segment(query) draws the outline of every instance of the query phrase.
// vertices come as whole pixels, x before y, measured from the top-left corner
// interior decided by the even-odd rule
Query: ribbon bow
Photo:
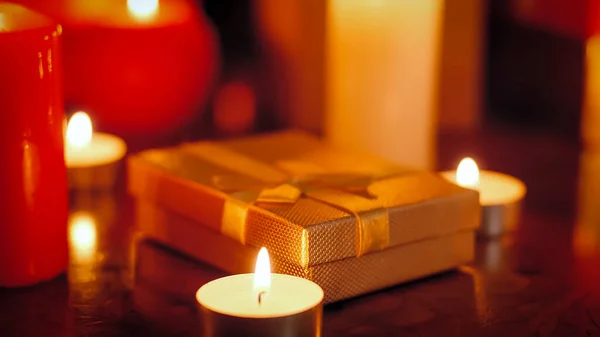
[[[213,176],[213,185],[220,190],[230,194],[231,198],[226,199],[222,218],[221,229],[222,233],[244,243],[245,239],[245,224],[248,210],[251,204],[271,203],[294,204],[302,196],[314,199],[351,214],[355,217],[357,225],[356,255],[360,256],[370,252],[386,248],[389,244],[389,218],[387,209],[383,207],[377,198],[369,192],[369,186],[375,181],[382,178],[377,176],[351,173],[328,173],[313,164],[302,161],[281,161],[272,166],[212,143],[203,143],[187,147],[186,150],[207,161],[225,168],[235,173]]]

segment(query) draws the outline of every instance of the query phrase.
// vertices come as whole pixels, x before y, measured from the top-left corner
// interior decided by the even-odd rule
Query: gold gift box
[[[274,271],[311,279],[323,287],[327,303],[355,296],[459,266],[472,260],[474,252],[474,232],[479,223],[480,211],[477,192],[453,185],[434,173],[414,171],[366,155],[343,152],[323,144],[318,139],[300,132],[287,131],[230,141],[189,143],[172,148],[145,151],[129,158],[128,183],[131,194],[138,200],[137,217],[139,230],[146,235],[232,273],[252,272],[257,247],[268,247],[272,258]]]

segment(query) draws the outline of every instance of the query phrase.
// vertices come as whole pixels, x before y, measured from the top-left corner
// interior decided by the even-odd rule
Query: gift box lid
[[[129,190],[134,196],[160,205],[248,245],[268,248],[271,253],[302,266],[311,266],[366,254],[391,247],[462,231],[474,231],[479,224],[480,216],[479,196],[476,191],[465,189],[448,182],[437,174],[404,168],[365,154],[349,153],[332,147],[307,134],[296,131],[286,131],[234,140],[190,143],[170,148],[144,151],[128,159]]]

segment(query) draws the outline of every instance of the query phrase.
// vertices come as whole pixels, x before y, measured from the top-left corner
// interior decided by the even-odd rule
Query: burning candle
[[[259,253],[254,274],[242,274],[221,278],[207,283],[198,290],[196,296],[200,308],[199,313],[203,326],[204,336],[261,336],[265,337],[276,336],[321,336],[323,290],[319,286],[308,280],[288,275],[278,274],[271,274],[267,250],[263,247]]]
[[[120,138],[116,136],[104,133],[94,132],[90,117],[84,112],[77,112],[71,118],[67,127],[65,152],[67,167],[72,168],[99,166],[113,163],[122,159],[126,152],[126,146],[124,141]]]
[[[91,188],[110,187],[114,182],[116,165],[124,156],[126,152],[126,144],[122,139],[116,136],[104,133],[94,132],[91,120],[85,112],[77,112],[71,118],[67,126],[65,148],[65,159],[69,174],[70,183],[72,187],[79,188]]]
[[[195,0],[112,0],[92,1],[70,0],[13,0],[56,18],[64,26],[63,43],[64,87],[66,105],[71,110],[84,110],[93,111],[98,128],[134,140],[142,139],[146,145],[151,136],[169,134],[185,126],[202,111],[219,69],[218,41],[214,28]]]
[[[0,203],[2,207],[0,214],[0,286],[25,286],[52,278],[65,270],[68,262],[67,227],[67,187],[63,148],[63,131],[64,109],[62,104],[60,51],[61,27],[45,16],[17,5],[0,2],[0,152],[3,158],[0,173]]]
[[[522,181],[514,177],[504,174],[496,172],[484,170],[480,171],[475,161],[468,157],[461,160],[456,171],[452,171],[442,172],[442,175],[448,180],[462,187],[478,190],[480,194],[480,203],[482,207],[482,218],[481,227],[479,231],[481,235],[488,236],[496,236],[508,231],[513,230],[517,224],[520,213],[520,203],[526,193],[526,186]]]
[[[210,23],[194,2],[187,0],[110,0],[96,1],[62,0],[57,5],[55,1],[35,1],[60,18],[65,27],[64,32],[65,100],[68,107],[75,109],[93,110],[99,127],[112,133],[136,139],[143,137],[146,144],[149,137],[173,132],[184,126],[199,113],[206,102],[218,69],[218,48],[216,35]]]

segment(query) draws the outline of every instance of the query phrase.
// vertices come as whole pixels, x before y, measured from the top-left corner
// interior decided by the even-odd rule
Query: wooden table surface
[[[483,167],[502,171],[523,178],[529,189],[522,221],[517,231],[500,239],[477,242],[477,260],[456,270],[325,307],[323,336],[600,336],[600,170],[600,154],[579,152],[578,145],[544,135],[519,133],[509,130],[494,130],[475,137],[442,136],[439,149],[439,168],[452,168],[462,156],[473,155]],[[194,293],[204,282],[223,275],[220,271],[152,243],[141,243],[135,264],[130,257],[132,234],[132,203],[122,189],[110,195],[73,195],[72,203],[73,214],[92,214],[93,222],[80,221],[70,229],[77,239],[71,240],[71,262],[67,275],[33,287],[14,289],[0,289],[0,337],[104,336],[195,336],[200,329],[195,314]]]

